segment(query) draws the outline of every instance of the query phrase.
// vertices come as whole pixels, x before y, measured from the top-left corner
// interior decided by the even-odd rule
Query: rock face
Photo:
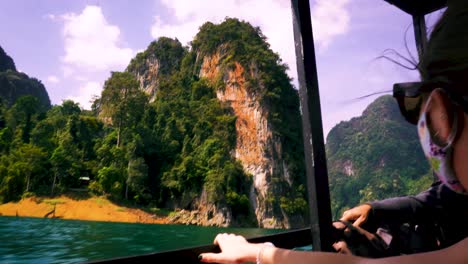
[[[278,181],[273,181],[273,176],[279,177],[280,182],[287,183],[288,187],[292,187],[292,181],[289,175],[288,165],[282,157],[283,151],[280,138],[273,136],[272,126],[268,119],[269,109],[260,103],[258,96],[249,92],[246,86],[246,74],[251,78],[257,78],[256,66],[252,64],[251,69],[246,71],[240,63],[235,61],[233,69],[223,69],[220,63],[225,56],[224,51],[227,47],[223,44],[215,54],[205,56],[202,60],[201,68],[199,74],[200,78],[206,78],[214,84],[221,77],[225,87],[218,88],[217,97],[220,101],[228,103],[236,116],[236,146],[233,152],[233,156],[240,161],[245,171],[253,176],[253,185],[251,189],[250,198],[259,226],[266,228],[288,228],[302,225],[304,220],[287,214],[280,208],[279,204],[271,201],[271,197],[278,195]]]
[[[167,219],[168,222],[172,224],[198,225],[205,226],[228,227],[235,225],[237,226],[242,225],[246,225],[241,223],[234,223],[232,213],[227,207],[220,207],[214,204],[208,203],[206,201],[206,193],[207,192],[203,191],[199,198],[195,199],[194,205],[191,210],[187,210],[183,209],[178,211]]]
[[[2,98],[6,101],[8,105],[12,105],[18,98],[22,96],[31,95],[37,97],[42,105],[46,108],[50,108],[51,104],[48,94],[43,84],[38,80],[34,78],[31,78],[27,75],[25,73],[17,72],[15,65],[11,57],[8,56],[0,46],[0,98]]]
[[[154,56],[150,56],[144,60],[145,70],[141,71],[142,70],[133,72],[137,80],[140,84],[140,88],[151,98],[151,101],[153,101],[156,95],[156,91],[158,90],[159,84],[159,79],[154,77],[159,75],[159,60]]]
[[[271,50],[260,30],[236,19],[228,19],[218,26],[208,22],[202,25],[190,48],[183,48],[177,40],[161,38],[151,43],[147,50],[137,55],[126,69],[138,79],[141,88],[154,99],[158,97],[158,90],[164,88],[166,78],[172,78],[175,74],[187,79],[198,81],[204,78],[222,103],[231,109],[235,118],[235,145],[231,151],[232,157],[241,164],[248,184],[244,196],[248,196],[250,215],[240,220],[233,215],[234,210],[225,203],[209,204],[205,188],[195,195],[187,190],[164,206],[180,211],[168,221],[172,223],[225,226],[256,226],[264,228],[289,228],[302,227],[308,224],[308,210],[305,186],[305,170],[298,94],[291,84],[286,72],[287,66],[283,65],[278,55]]]
[[[170,75],[176,71],[179,70],[181,61],[186,52],[179,41],[161,36],[157,41],[153,41],[145,51],[140,53],[132,60],[127,68],[127,71],[133,74],[140,84],[140,88],[150,97],[150,101],[154,101],[159,85],[160,79]]]

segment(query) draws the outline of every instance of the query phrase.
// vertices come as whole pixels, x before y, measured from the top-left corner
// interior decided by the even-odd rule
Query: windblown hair
[[[442,79],[447,80],[455,85],[449,89],[454,89],[453,92],[466,95],[468,94],[468,1],[464,0],[448,0],[448,7],[440,19],[435,25],[430,37],[426,50],[421,59],[418,68],[420,72],[422,79],[428,81],[436,79]]]

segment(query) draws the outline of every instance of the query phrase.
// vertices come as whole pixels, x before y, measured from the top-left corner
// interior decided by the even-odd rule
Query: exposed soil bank
[[[147,223],[163,224],[167,223],[167,216],[160,214],[149,212],[152,210],[143,210],[139,208],[134,208],[124,207],[116,204],[103,197],[72,197],[63,195],[55,198],[33,197],[23,199],[18,202],[11,202],[0,205],[0,215],[7,216],[34,217],[45,218],[43,217],[67,219],[116,222]]]

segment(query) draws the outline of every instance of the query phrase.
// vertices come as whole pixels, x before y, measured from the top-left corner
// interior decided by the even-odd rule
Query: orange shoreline
[[[116,204],[103,197],[89,197],[82,199],[74,199],[67,196],[63,195],[55,198],[37,197],[32,197],[23,199],[17,202],[11,202],[0,205],[0,216],[38,217],[41,218],[47,217],[52,218],[55,212],[55,218],[81,220],[112,222],[144,223],[159,224],[168,224],[167,217],[150,213],[138,208],[134,208],[124,207]]]

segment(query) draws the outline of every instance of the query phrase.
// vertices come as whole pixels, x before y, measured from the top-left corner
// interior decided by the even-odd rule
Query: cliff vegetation
[[[270,47],[260,29],[234,18],[228,18],[220,24],[204,23],[188,48],[183,46],[178,40],[162,37],[150,43],[147,49],[137,55],[123,72],[112,72],[105,83],[100,97],[95,100],[91,110],[83,110],[77,103],[68,100],[51,108],[47,93],[41,82],[17,71],[13,60],[0,48],[0,124],[0,202],[4,203],[35,195],[58,195],[69,190],[85,190],[117,201],[178,211],[171,218],[174,223],[226,226],[253,226],[275,228],[301,227],[308,223],[308,211],[299,98],[286,73],[287,67]],[[366,201],[419,192],[433,181],[420,148],[415,128],[404,122],[392,97],[384,96],[372,103],[361,116],[339,124],[327,136],[327,151],[333,214],[337,219],[345,209]]]
[[[429,187],[433,180],[433,176],[429,169],[429,165],[423,154],[415,126],[406,122],[400,113],[395,99],[387,95],[379,98],[369,105],[362,115],[345,122],[340,123],[332,129],[328,135],[326,145],[332,203],[332,213],[336,219],[340,218],[343,211],[362,203],[392,197],[415,194]]]

